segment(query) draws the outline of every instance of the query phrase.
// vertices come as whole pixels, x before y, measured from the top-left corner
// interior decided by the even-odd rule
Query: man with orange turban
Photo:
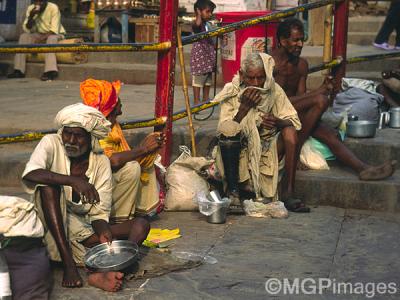
[[[105,117],[111,122],[112,129],[106,138],[100,141],[100,144],[103,149],[105,154],[109,157],[113,173],[113,199],[110,219],[115,222],[119,223],[132,218],[135,212],[143,214],[148,214],[154,211],[157,207],[159,203],[159,194],[154,167],[154,162],[159,150],[164,143],[164,137],[162,133],[152,133],[145,138],[140,145],[132,149],[127,142],[124,136],[120,125],[117,120],[117,117],[122,114],[121,107],[122,107],[119,95],[121,85],[120,81],[110,82],[103,80],[87,79],[80,84],[80,93],[84,104],[95,108],[102,112]]]

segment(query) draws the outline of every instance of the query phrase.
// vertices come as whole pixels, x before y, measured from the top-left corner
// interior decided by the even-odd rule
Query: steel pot
[[[222,224],[226,222],[226,216],[229,208],[225,206],[227,205],[226,204],[222,202],[223,203],[215,203],[211,204],[217,206],[217,210],[206,218],[208,223],[218,224]]]
[[[376,133],[377,122],[362,120],[358,120],[356,121],[349,121],[347,124],[346,134],[350,137],[361,138],[374,137]]]
[[[389,112],[390,113],[389,126],[389,127],[394,128],[400,128],[400,107],[394,107],[396,108],[391,108]]]

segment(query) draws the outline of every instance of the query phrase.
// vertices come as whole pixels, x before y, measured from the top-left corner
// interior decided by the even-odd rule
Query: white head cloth
[[[107,136],[111,129],[111,124],[104,116],[101,112],[96,109],[81,103],[78,103],[64,107],[61,111],[60,110],[57,114],[54,120],[56,127],[59,128],[58,133],[60,136],[64,127],[79,127],[84,129],[91,134],[91,139],[92,151],[96,153],[101,153],[102,149],[99,143],[99,139],[103,139]]]

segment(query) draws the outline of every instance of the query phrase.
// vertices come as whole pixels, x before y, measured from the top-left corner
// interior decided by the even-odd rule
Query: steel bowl
[[[85,256],[85,265],[89,270],[99,272],[120,271],[131,265],[137,261],[139,250],[138,245],[133,242],[126,240],[114,240],[110,245],[106,243],[100,244],[95,246],[88,250]]]
[[[349,121],[347,124],[346,135],[350,137],[361,138],[369,138],[374,137],[376,133],[377,123],[377,122],[370,121],[364,120],[358,120],[356,121]]]

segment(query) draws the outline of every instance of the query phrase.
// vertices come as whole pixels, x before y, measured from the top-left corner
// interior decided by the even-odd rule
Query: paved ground
[[[62,108],[67,105],[82,101],[79,92],[79,82],[62,81],[44,82],[34,78],[16,79],[10,80],[2,78],[0,81],[0,91],[1,95],[0,106],[0,130],[1,134],[19,132],[24,130],[53,129],[53,120],[57,112]],[[121,117],[121,121],[125,120],[140,119],[154,116],[155,85],[124,85],[121,90],[121,98],[123,102],[123,106],[124,113]],[[175,101],[174,110],[184,109],[184,99],[181,87],[175,87]],[[181,121],[182,125],[188,121]]]
[[[196,212],[178,213],[163,213],[153,225],[165,228],[180,228],[183,236],[171,248],[172,252],[185,251],[214,257],[218,262],[214,264],[205,264],[197,268],[185,271],[172,273],[148,280],[143,288],[139,288],[145,281],[127,282],[124,290],[116,294],[106,293],[86,286],[78,290],[60,288],[61,272],[56,272],[54,289],[51,299],[198,299],[265,299],[272,298],[265,289],[266,281],[276,278],[282,282],[285,278],[295,283],[297,278],[305,283],[305,290],[294,297],[278,293],[273,299],[366,299],[366,295],[373,294],[372,284],[360,295],[347,293],[342,290],[342,295],[335,294],[333,289],[324,290],[322,295],[308,295],[315,280],[330,280],[334,284],[339,283],[364,284],[371,283],[383,285],[393,284],[400,290],[400,263],[398,259],[400,221],[398,215],[381,214],[364,211],[352,211],[329,207],[314,208],[310,214],[291,214],[288,219],[259,219],[229,214],[226,224],[220,225],[206,223],[205,217]],[[380,295],[376,289],[375,299],[400,299],[400,293]]]

